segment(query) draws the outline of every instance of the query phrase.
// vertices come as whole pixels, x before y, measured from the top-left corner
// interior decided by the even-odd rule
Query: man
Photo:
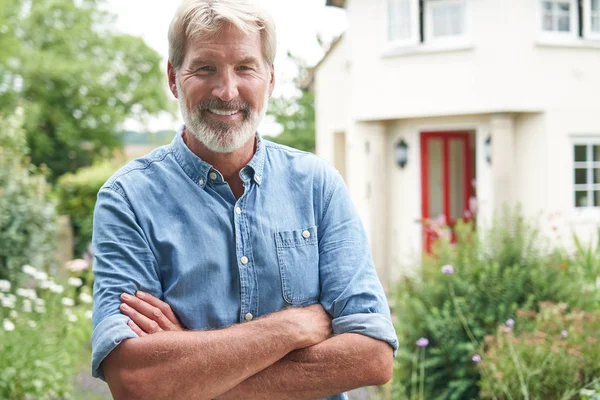
[[[115,399],[344,399],[344,392],[360,386],[382,384],[391,379],[393,352],[398,346],[385,297],[373,267],[364,230],[337,171],[315,156],[262,140],[256,133],[274,86],[275,31],[271,17],[245,0],[185,0],[177,11],[169,31],[170,46],[168,72],[170,89],[179,100],[185,124],[170,146],[162,147],[122,168],[100,189],[94,218],[95,296],[92,368],[93,375],[107,380]]]

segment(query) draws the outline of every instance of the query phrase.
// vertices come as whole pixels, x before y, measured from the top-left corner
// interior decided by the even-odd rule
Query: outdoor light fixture
[[[402,168],[406,166],[408,159],[408,144],[402,139],[401,141],[396,144],[395,154],[396,156],[396,161],[398,165]]]
[[[492,140],[491,136],[488,136],[484,144],[484,153],[486,161],[491,165],[492,161],[492,147],[491,149]]]

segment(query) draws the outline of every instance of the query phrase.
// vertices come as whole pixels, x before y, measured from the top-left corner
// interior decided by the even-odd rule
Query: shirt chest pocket
[[[283,295],[284,300],[288,303],[294,305],[301,305],[318,300],[320,292],[319,277],[319,258],[317,234],[317,228],[313,226],[308,228],[296,230],[276,232],[276,241],[278,262],[281,276]]]

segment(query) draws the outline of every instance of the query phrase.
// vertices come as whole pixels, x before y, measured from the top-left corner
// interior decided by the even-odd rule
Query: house
[[[433,220],[452,224],[459,218],[475,218],[479,227],[486,227],[503,205],[520,205],[524,214],[540,222],[542,230],[555,240],[566,242],[575,234],[589,239],[600,223],[600,0],[328,0],[327,5],[346,8],[350,28],[333,44],[324,58],[312,71],[311,84],[316,94],[317,153],[335,165],[343,176],[366,227],[378,271],[386,287],[415,266],[435,235],[423,222]]]

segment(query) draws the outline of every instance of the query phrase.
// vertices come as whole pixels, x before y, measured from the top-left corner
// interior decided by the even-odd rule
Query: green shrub
[[[393,386],[394,398],[413,398],[416,386],[415,379],[424,381],[424,398],[429,400],[444,399],[456,400],[478,398],[480,373],[472,358],[479,351],[482,338],[495,332],[498,324],[514,317],[517,309],[534,310],[540,301],[562,302],[588,311],[598,304],[598,294],[582,293],[581,289],[586,279],[585,273],[562,252],[543,248],[544,241],[537,231],[525,222],[518,212],[507,212],[487,231],[477,233],[472,224],[459,224],[456,228],[456,244],[441,239],[435,244],[433,256],[424,257],[419,278],[408,277],[401,281],[392,296],[400,347],[396,360]],[[428,343],[419,365],[415,364],[416,342],[419,338],[428,338]],[[424,374],[414,374],[416,368],[424,368]]]
[[[566,314],[567,304],[541,303],[539,313],[519,312],[513,327],[500,326],[496,334],[485,338],[487,349],[479,365],[482,377],[480,384],[482,398],[486,398],[502,400],[522,398],[533,400],[558,399],[579,399],[582,391],[589,392],[596,384],[600,383],[600,346],[598,334],[600,330],[600,311],[586,312],[574,310]]]
[[[69,280],[67,285],[62,285],[48,276],[45,272],[26,265],[22,268],[28,280],[23,280],[23,287],[16,288],[7,281],[0,280],[0,398],[17,400],[32,399],[59,399],[72,398],[73,380],[82,362],[82,358],[88,354],[91,325],[90,321],[92,305],[91,287],[82,285],[82,281],[74,277]]]
[[[30,164],[27,158],[28,150],[24,131],[21,126],[21,116],[16,114],[6,118],[0,117],[0,275],[0,279],[9,279],[12,283],[18,280],[21,266],[26,263],[41,267],[51,263],[54,253],[56,237],[56,214],[55,207],[49,196],[50,188],[40,171]]]
[[[92,237],[92,227],[93,213],[96,201],[97,194],[101,187],[118,168],[113,164],[106,162],[95,166],[79,169],[76,174],[67,174],[60,177],[56,185],[55,190],[58,200],[58,212],[62,215],[69,215],[74,231],[74,253],[78,256],[83,255],[86,251]]]

